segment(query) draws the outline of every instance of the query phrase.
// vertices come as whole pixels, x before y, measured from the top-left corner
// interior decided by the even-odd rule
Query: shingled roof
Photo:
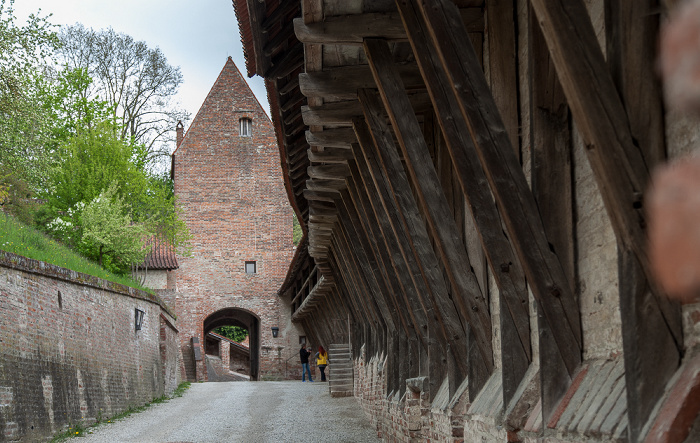
[[[150,247],[150,251],[143,262],[138,267],[139,269],[164,270],[171,270],[179,268],[174,248],[170,243],[158,236],[154,236],[147,240],[146,245]]]

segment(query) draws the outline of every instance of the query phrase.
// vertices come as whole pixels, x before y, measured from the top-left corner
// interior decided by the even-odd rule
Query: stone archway
[[[231,307],[218,310],[207,317],[203,323],[203,327],[204,337],[213,330],[221,326],[238,326],[247,329],[249,334],[250,364],[250,380],[255,381],[259,380],[260,354],[260,319],[253,313],[244,309]]]

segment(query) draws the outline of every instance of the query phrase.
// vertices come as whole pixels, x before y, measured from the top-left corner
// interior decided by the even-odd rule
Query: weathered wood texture
[[[530,141],[532,157],[532,187],[549,243],[558,256],[573,293],[575,278],[575,238],[573,214],[572,144],[569,126],[569,110],[546,45],[532,11],[530,11],[529,42],[529,70],[533,79],[530,83]],[[541,394],[544,411],[551,411],[559,400],[561,386],[566,386],[570,378],[563,364],[548,364],[540,367]],[[559,361],[552,330],[538,307],[538,327],[540,342],[541,361]]]
[[[634,252],[648,278],[653,281],[646,247],[645,218],[642,199],[649,177],[648,167],[641,151],[634,141],[625,109],[600,48],[584,3],[579,0],[563,2],[546,2],[542,0],[533,0],[532,5],[536,14],[576,122],[587,145],[586,152],[618,240],[626,248]],[[677,306],[657,292],[657,302],[679,347],[682,342],[682,330]],[[579,57],[569,57],[574,52]]]
[[[385,41],[365,39],[364,47],[376,82],[403,152],[405,161],[413,183],[417,191],[420,205],[435,239],[452,287],[455,292],[453,299],[463,318],[468,320],[476,338],[481,355],[489,368],[492,364],[491,325],[486,300],[472,272],[465,272],[470,266],[467,254],[440,186],[439,180],[430,160],[420,128],[407,96],[401,85],[400,77],[392,62],[388,46]],[[363,96],[363,104],[373,107],[372,97],[367,94]]]
[[[516,0],[489,0],[486,4],[486,23],[488,40],[489,66],[489,82],[494,100],[498,109],[516,155],[520,158],[518,103],[518,84],[516,56],[515,9]]]
[[[506,405],[516,390],[531,360],[528,296],[524,276],[507,238],[503,235],[500,218],[468,131],[467,123],[459,112],[459,107],[449,85],[449,81],[428,38],[425,23],[409,3],[398,2],[399,9],[421,70],[433,102],[458,180],[461,185],[459,196],[465,195],[479,233],[482,246],[487,256],[500,292],[502,310],[500,318],[500,331],[503,338],[502,347],[504,370],[504,398]]]
[[[633,141],[638,147],[647,166],[651,168],[665,158],[664,120],[660,86],[654,75],[644,75],[654,71],[656,41],[660,20],[655,12],[659,2],[647,0],[638,1],[610,0],[606,2],[607,61],[613,80],[622,99],[629,122],[629,128]],[[665,324],[664,317],[645,278],[644,269],[630,248],[622,246],[619,251],[620,271],[620,305],[623,329],[623,342],[630,441],[636,441],[640,436],[641,431],[657,401],[663,394],[665,385],[678,367],[682,356],[672,330]],[[673,323],[679,323],[680,309],[677,309]],[[659,381],[654,383],[646,383],[650,378]]]
[[[454,19],[454,6],[444,0],[431,7],[424,7],[418,2],[429,29],[431,38],[440,55],[440,60],[451,81],[461,112],[468,123],[471,136],[504,221],[510,239],[522,264],[532,290],[542,309],[545,319],[551,326],[561,360],[570,376],[581,361],[582,342],[579,310],[569,282],[555,253],[551,251],[537,207],[498,113],[476,56],[471,45],[464,45],[469,39],[462,24]],[[564,395],[567,385],[558,386],[558,396]],[[541,364],[556,364],[556,360],[544,363],[541,359]]]
[[[423,275],[428,288],[429,299],[422,305],[431,307],[449,343],[451,343],[458,360],[458,368],[462,377],[468,373],[467,347],[465,342],[464,331],[454,304],[449,300],[446,286],[419,210],[411,192],[408,181],[395,148],[392,136],[385,122],[378,97],[367,91],[360,91],[360,100],[364,105],[367,123],[357,118],[354,125],[365,159],[370,167],[377,188],[381,188],[382,203],[387,213],[392,215],[392,228],[399,241],[399,245],[410,245],[415,258],[411,258],[406,251],[401,249],[408,264],[412,264],[414,259],[418,264],[418,272]],[[383,189],[390,190],[391,194],[385,193]],[[413,268],[411,275],[417,276]],[[403,226],[399,227],[398,220]],[[478,363],[483,364],[481,358]]]

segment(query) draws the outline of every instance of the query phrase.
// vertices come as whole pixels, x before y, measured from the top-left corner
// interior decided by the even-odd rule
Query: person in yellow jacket
[[[315,355],[317,366],[321,373],[321,381],[324,382],[326,381],[325,370],[328,364],[328,357],[327,353],[323,347],[324,346],[319,346],[319,350]]]

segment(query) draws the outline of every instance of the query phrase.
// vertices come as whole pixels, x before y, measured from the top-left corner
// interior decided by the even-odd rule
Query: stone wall
[[[48,264],[0,251],[0,393],[0,441],[22,440],[37,441],[78,423],[88,424],[117,414],[132,406],[139,406],[174,390],[179,382],[177,336],[173,314],[159,298],[148,293]],[[135,330],[135,308],[144,311],[142,329]]]

